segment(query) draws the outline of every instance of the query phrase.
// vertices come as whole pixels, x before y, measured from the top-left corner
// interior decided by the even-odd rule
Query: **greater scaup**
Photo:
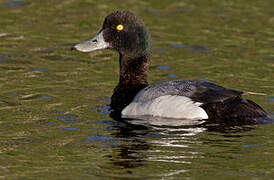
[[[211,122],[229,122],[234,121],[246,124],[253,124],[262,123],[270,119],[265,111],[258,105],[250,100],[242,98],[242,91],[227,89],[204,79],[188,80],[180,80],[166,81],[150,84],[147,81],[147,73],[149,66],[149,61],[151,54],[151,45],[150,34],[143,21],[134,14],[128,11],[118,11],[110,14],[106,17],[102,28],[95,37],[85,42],[74,45],[71,50],[77,50],[83,52],[88,52],[100,49],[113,49],[120,53],[120,77],[118,85],[115,87],[114,92],[111,98],[111,107],[115,112],[119,112],[122,116],[129,117],[144,116],[142,115],[156,116],[168,118],[197,119],[206,119]]]

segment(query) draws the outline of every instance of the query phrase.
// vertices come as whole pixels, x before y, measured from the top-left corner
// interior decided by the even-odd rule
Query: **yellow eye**
[[[119,24],[121,25],[117,25],[116,29],[119,31],[123,30],[124,26],[123,28],[123,25]]]

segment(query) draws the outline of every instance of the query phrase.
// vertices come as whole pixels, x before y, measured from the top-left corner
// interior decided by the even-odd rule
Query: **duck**
[[[143,20],[133,13],[129,11],[115,11],[107,15],[103,23],[102,27],[94,37],[86,41],[73,45],[70,50],[76,50],[80,52],[91,52],[96,50],[107,49],[116,50],[119,54],[119,64],[120,68],[118,85],[114,89],[110,105],[113,112],[116,112],[123,117],[140,117],[144,116],[194,120],[204,120],[215,123],[224,122],[237,122],[243,124],[259,124],[268,121],[270,117],[263,108],[254,102],[243,97],[243,91],[237,90],[229,89],[216,84],[206,79],[182,80],[178,80],[162,81],[150,84],[148,83],[147,78],[152,51],[151,50],[151,37],[148,29]]]

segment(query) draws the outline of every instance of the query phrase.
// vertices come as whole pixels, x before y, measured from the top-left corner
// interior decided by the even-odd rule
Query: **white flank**
[[[200,107],[199,107],[202,103],[192,101],[190,98],[183,96],[169,95],[165,95],[167,96],[162,96],[152,100],[145,102],[133,102],[127,106],[123,109],[122,114],[124,116],[130,117],[131,116],[145,116],[145,115],[161,117],[169,118],[184,119],[208,119],[208,116],[206,112]]]

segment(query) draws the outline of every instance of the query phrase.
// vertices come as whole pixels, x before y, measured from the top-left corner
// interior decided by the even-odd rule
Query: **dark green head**
[[[71,48],[83,52],[88,52],[93,51],[99,49],[103,49],[107,48],[116,50],[122,55],[132,57],[139,57],[149,54],[151,46],[150,41],[150,34],[143,21],[134,14],[128,11],[117,11],[110,14],[105,18],[104,23],[102,28],[96,36],[90,40],[86,41],[87,42],[79,43]]]

